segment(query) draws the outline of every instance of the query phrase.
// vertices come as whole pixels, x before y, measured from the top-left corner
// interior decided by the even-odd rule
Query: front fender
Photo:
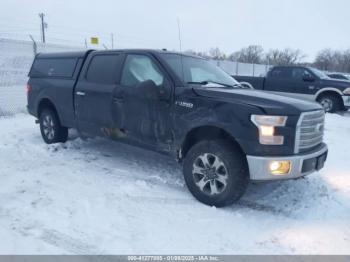
[[[214,127],[222,130],[229,135],[239,143],[243,151],[245,151],[245,144],[240,142],[240,141],[256,139],[257,130],[253,123],[251,123],[250,118],[252,114],[263,114],[263,111],[257,107],[244,104],[234,104],[215,100],[215,99],[201,98],[193,102],[193,108],[189,108],[179,107],[175,108],[174,131],[176,148],[180,149],[188,133],[197,128],[202,127]]]

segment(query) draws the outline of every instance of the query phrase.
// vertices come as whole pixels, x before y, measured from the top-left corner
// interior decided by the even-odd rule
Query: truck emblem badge
[[[175,104],[179,106],[190,108],[193,108],[194,104],[193,106],[193,103],[186,102],[182,101],[175,101]]]

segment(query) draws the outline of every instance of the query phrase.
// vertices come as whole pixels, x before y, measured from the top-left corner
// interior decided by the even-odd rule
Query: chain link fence
[[[0,117],[9,116],[13,115],[17,113],[26,111],[26,85],[28,78],[27,76],[36,53],[45,52],[53,52],[72,51],[81,50],[81,48],[51,44],[36,43],[32,41],[28,41],[5,39],[0,39]]]
[[[237,75],[242,76],[255,76],[260,77],[265,76],[272,66],[268,65],[258,64],[252,64],[235,62],[231,61],[219,60],[213,60],[212,62],[216,64],[216,65],[220,67],[229,74],[233,76]]]
[[[36,43],[32,41],[28,41],[5,39],[0,39],[0,117],[9,116],[13,115],[17,113],[26,111],[26,85],[28,78],[27,76],[36,53],[72,51],[82,50],[84,48],[77,47],[49,44]],[[219,66],[229,74],[232,75],[259,76],[264,76],[271,66],[265,65],[239,63],[230,61],[220,61],[212,60],[212,62]]]

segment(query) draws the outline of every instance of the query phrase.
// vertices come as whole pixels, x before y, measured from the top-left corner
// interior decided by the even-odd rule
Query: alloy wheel
[[[46,115],[43,120],[43,131],[45,136],[50,140],[52,140],[54,138],[55,134],[55,127],[54,122],[51,116],[50,115]]]
[[[193,164],[192,174],[196,185],[201,191],[207,195],[212,196],[220,194],[226,189],[227,185],[228,178],[228,174],[227,169],[223,161],[216,155],[209,153],[204,153],[196,158]]]
[[[326,112],[330,112],[332,110],[333,106],[333,101],[331,99],[327,98],[323,98],[320,102],[320,103]]]

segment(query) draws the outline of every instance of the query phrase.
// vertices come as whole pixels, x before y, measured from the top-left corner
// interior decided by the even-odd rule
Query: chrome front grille
[[[295,153],[304,152],[322,143],[323,141],[325,115],[326,113],[322,110],[317,111],[302,113],[299,119],[297,126],[296,132],[295,149]]]

